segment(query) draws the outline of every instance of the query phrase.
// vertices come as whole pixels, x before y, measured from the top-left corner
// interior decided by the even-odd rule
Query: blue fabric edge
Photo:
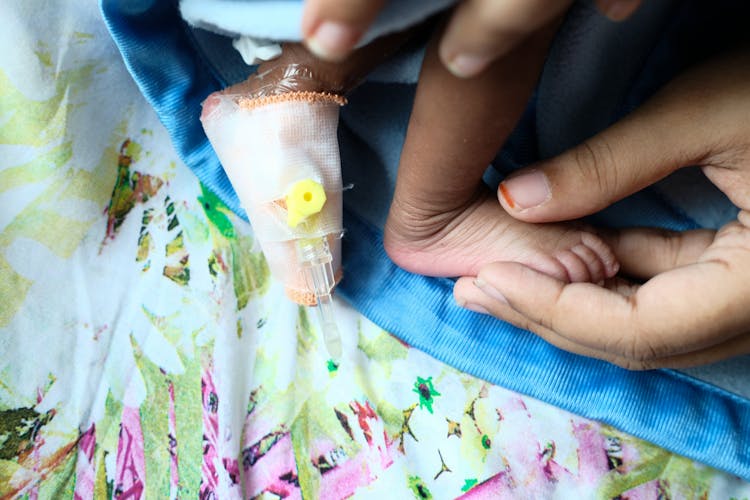
[[[106,27],[121,54],[122,60],[144,98],[153,108],[172,139],[172,143],[181,158],[202,183],[219,192],[233,192],[231,184],[195,116],[200,113],[203,101],[212,91],[222,88],[224,82],[219,81],[213,68],[198,58],[194,59],[183,56],[178,56],[160,65],[157,61],[143,60],[136,62],[126,54],[150,53],[156,47],[164,47],[166,57],[175,56],[166,49],[174,44],[184,43],[190,37],[182,25],[160,24],[161,31],[149,31],[147,36],[141,31],[145,26],[127,24],[127,16],[116,9],[122,7],[117,0],[99,0],[99,9]],[[244,219],[249,218],[236,197],[222,199],[230,209]],[[159,10],[176,12],[176,0],[156,2]],[[161,72],[171,75],[165,82],[155,76]],[[160,16],[154,16],[145,22],[158,23],[163,20]],[[195,81],[179,77],[185,75],[195,76]],[[136,1],[130,7],[135,10],[140,6]],[[204,71],[195,71],[195,66],[201,66]],[[149,8],[151,2],[145,2],[145,8]],[[135,12],[133,19],[139,17]]]
[[[599,421],[670,451],[750,481],[750,401],[711,385],[671,370],[629,371],[608,363],[561,351],[535,335],[489,317],[465,310],[454,304],[451,280],[430,278],[411,274],[395,266],[384,252],[381,232],[347,210],[345,217],[347,230],[344,241],[345,277],[338,289],[340,295],[371,321],[410,345],[459,370],[497,385],[540,400],[580,416]],[[496,349],[481,348],[489,334]],[[371,292],[388,288],[388,295]]]
[[[600,421],[666,449],[750,481],[750,401],[673,371],[629,372],[606,363],[574,355],[557,349],[532,334],[496,320],[460,309],[453,301],[451,280],[428,278],[410,274],[393,265],[382,248],[382,233],[347,210],[345,217],[347,232],[344,250],[347,275],[358,278],[343,281],[339,293],[366,317],[412,346],[461,371],[545,402],[584,417]],[[215,155],[194,118],[203,98],[219,85],[209,68],[196,74],[212,75],[196,82],[186,81],[168,89],[150,79],[149,71],[163,71],[165,67],[153,67],[149,61],[135,69],[128,57],[124,57],[125,64],[146,99],[154,108],[167,129],[180,156],[202,183],[219,193],[232,191]],[[167,29],[151,33],[153,37],[144,43],[126,27],[113,25],[122,21],[104,8],[117,0],[102,0],[100,6],[107,27],[123,54],[136,53],[172,43],[186,34]],[[178,58],[167,64],[172,75],[193,74],[194,62]],[[232,210],[247,219],[235,200],[222,198]],[[385,298],[376,292],[387,288],[389,293]]]

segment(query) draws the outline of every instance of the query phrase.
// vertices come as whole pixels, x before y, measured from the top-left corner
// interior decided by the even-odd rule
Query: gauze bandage
[[[243,85],[234,87],[235,93],[215,93],[206,100],[201,118],[205,132],[218,156],[250,220],[273,276],[282,282],[290,299],[302,305],[317,306],[322,332],[328,350],[335,361],[341,354],[341,339],[333,317],[331,297],[334,286],[341,276],[342,184],[337,131],[340,106],[346,102],[339,94],[307,89],[321,88],[320,80],[309,68],[293,64],[279,66],[254,76]]]
[[[274,95],[251,96],[235,95],[215,95],[211,97],[211,108],[202,118],[204,128],[250,220],[257,238],[265,254],[272,274],[284,284],[291,299],[303,305],[314,305],[317,300],[304,270],[305,261],[298,254],[299,241],[325,239],[331,254],[331,266],[337,278],[340,273],[340,239],[342,232],[342,185],[337,133],[339,107],[345,102],[341,96],[318,92],[288,92]],[[295,207],[288,206],[288,199],[295,199],[294,189],[306,181],[321,186],[325,194],[325,201],[317,213],[295,216]],[[312,190],[307,196],[319,198]]]

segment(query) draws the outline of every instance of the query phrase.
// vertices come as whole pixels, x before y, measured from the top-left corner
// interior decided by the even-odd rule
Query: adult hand
[[[586,283],[564,283],[515,263],[493,263],[480,270],[477,277],[458,280],[454,292],[458,302],[471,309],[486,312],[532,331],[560,348],[609,361],[630,369],[699,365],[750,352],[750,125],[750,54],[746,51],[702,66],[680,77],[634,113],[578,147],[524,171],[501,184],[499,200],[512,216],[528,222],[544,222],[575,218],[595,212],[686,165],[700,165],[708,178],[741,210],[737,219],[717,232],[702,230],[679,233],[648,229],[632,229],[609,237],[624,274],[645,283],[615,279],[602,286]]]
[[[531,34],[558,18],[569,8],[573,0],[462,0],[453,13],[440,43],[439,54],[441,59],[454,75],[461,77],[472,77],[482,72],[495,59],[505,55]],[[308,47],[322,59],[340,61],[348,56],[385,4],[385,0],[306,0],[302,24],[302,32]],[[596,5],[603,14],[615,21],[626,19],[637,9],[642,0],[596,0]]]

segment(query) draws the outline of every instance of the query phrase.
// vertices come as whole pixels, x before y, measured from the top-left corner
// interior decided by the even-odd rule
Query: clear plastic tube
[[[204,104],[202,119],[206,131],[252,222],[254,231],[266,253],[273,275],[285,283],[287,295],[298,304],[316,306],[319,325],[327,351],[336,364],[342,355],[342,340],[335,319],[332,297],[340,264],[340,240],[329,237],[341,232],[341,175],[336,133],[339,107],[346,102],[343,94],[354,86],[366,73],[360,66],[370,67],[374,61],[365,57],[351,66],[324,63],[311,56],[300,44],[285,44],[280,58],[263,63],[256,73],[245,81],[208,98]],[[326,205],[311,211],[298,209],[309,200],[299,198],[308,194],[312,200],[322,200]],[[301,193],[291,193],[301,183],[305,187]],[[279,220],[283,213],[289,215],[285,221]],[[314,190],[311,184],[317,184],[321,192]]]
[[[298,262],[304,274],[307,285],[316,297],[319,322],[326,348],[334,362],[338,362],[342,355],[342,344],[341,335],[336,324],[331,293],[335,285],[335,278],[332,263],[333,259],[326,236],[321,238],[309,238],[296,240]]]

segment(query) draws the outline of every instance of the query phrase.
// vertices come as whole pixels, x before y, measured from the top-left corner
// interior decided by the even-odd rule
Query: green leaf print
[[[432,377],[425,379],[417,376],[417,380],[414,384],[412,391],[419,395],[419,404],[420,408],[425,407],[432,415],[433,411],[432,405],[434,401],[434,397],[442,395],[433,387]]]
[[[11,460],[32,449],[39,434],[43,427],[51,421],[55,414],[53,409],[42,415],[32,408],[19,408],[0,411],[0,460]]]
[[[432,499],[433,497],[430,491],[427,487],[423,480],[417,476],[410,476],[408,479],[408,485],[414,495],[415,498],[420,499]]]
[[[230,218],[231,211],[221,200],[221,199],[208,189],[205,185],[201,184],[201,194],[198,198],[209,221],[224,238],[231,239],[236,237],[234,226]]]
[[[264,294],[270,285],[270,270],[263,254],[254,249],[254,240],[247,236],[240,236],[239,238],[230,240],[230,246],[232,254],[232,264],[233,286],[237,301],[237,311],[244,309],[253,296]]]

